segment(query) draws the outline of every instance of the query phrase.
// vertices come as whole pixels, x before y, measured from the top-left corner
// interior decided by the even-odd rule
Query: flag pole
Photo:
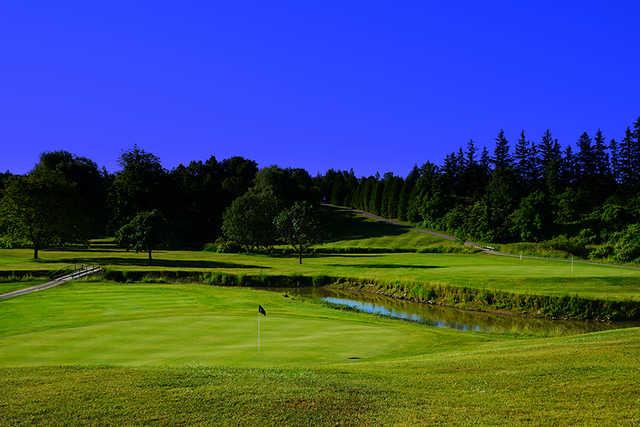
[[[258,353],[260,350],[260,318],[258,315],[257,320],[258,324],[257,337],[257,347]]]

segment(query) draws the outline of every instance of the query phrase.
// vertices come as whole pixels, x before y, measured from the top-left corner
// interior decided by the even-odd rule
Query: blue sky
[[[574,143],[581,132],[602,129],[607,137],[618,137],[640,114],[640,4],[636,2],[428,2],[316,1],[294,2],[0,2],[0,170],[27,172],[43,150],[65,149],[90,158],[114,171],[119,153],[135,144],[159,155],[168,168],[192,159],[241,155],[257,160],[260,165],[303,166],[313,173],[332,168],[354,168],[358,175],[390,170],[404,175],[416,162],[437,161],[472,138],[479,144],[491,146],[500,127],[512,141],[523,127],[534,140],[548,127],[563,144]]]

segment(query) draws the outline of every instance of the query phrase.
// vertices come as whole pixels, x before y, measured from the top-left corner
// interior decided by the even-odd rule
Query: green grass
[[[321,250],[326,249],[342,250],[353,249],[394,250],[399,251],[428,251],[429,249],[438,250],[464,250],[462,245],[424,232],[417,229],[409,228],[399,234],[371,237],[360,238],[323,243],[314,247]]]
[[[637,424],[640,420],[640,401],[636,392],[640,377],[640,328],[552,338],[528,338],[440,329],[348,311],[336,310],[314,301],[286,298],[279,293],[241,288],[221,288],[202,285],[124,284],[77,282],[0,303],[0,424],[139,424],[143,423],[188,424],[393,424],[471,423],[494,424]],[[262,349],[256,352],[257,303],[265,305],[269,316],[262,320]]]
[[[331,208],[325,207],[323,211],[324,221],[329,237],[327,241],[314,247],[319,250],[352,251],[362,250],[411,251],[463,251],[464,247],[462,244],[429,234],[408,224],[391,224],[359,214],[347,209],[337,207]]]
[[[15,280],[12,278],[5,280],[0,280],[0,294],[2,294],[36,285],[41,284],[47,281],[47,278],[33,278],[29,277],[24,279],[19,280]]]
[[[54,270],[73,263],[102,263],[110,269],[128,271],[213,271],[242,275],[295,275],[344,277],[394,282],[398,281],[436,285],[447,285],[496,290],[525,294],[554,295],[577,295],[590,298],[616,300],[632,299],[640,301],[640,270],[576,263],[572,273],[570,263],[553,260],[526,260],[482,254],[428,254],[416,253],[320,255],[305,259],[301,266],[294,257],[272,257],[264,255],[224,254],[188,251],[156,251],[153,265],[148,267],[145,254],[120,251],[41,251],[41,261],[33,261],[29,250],[0,250],[0,271],[28,270],[33,272]]]

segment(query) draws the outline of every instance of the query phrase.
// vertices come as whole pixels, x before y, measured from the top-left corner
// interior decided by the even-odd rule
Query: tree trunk
[[[302,263],[303,250],[301,246],[299,249],[299,264],[303,264]]]
[[[34,247],[34,259],[38,260],[36,259],[38,259],[39,249],[39,248],[36,244]]]
[[[150,249],[148,249],[148,262],[150,266],[152,263],[152,250]]]

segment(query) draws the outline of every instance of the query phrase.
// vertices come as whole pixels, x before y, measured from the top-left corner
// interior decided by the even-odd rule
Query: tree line
[[[120,169],[112,174],[89,159],[63,151],[44,152],[32,170],[24,175],[0,174],[0,247],[33,246],[35,258],[41,248],[80,244],[87,245],[91,238],[114,235],[118,244],[127,249],[150,252],[155,247],[201,249],[208,242],[221,251],[262,250],[284,243],[294,247],[301,260],[303,250],[322,236],[318,212],[320,201],[351,207],[456,234],[460,238],[488,242],[545,242],[580,256],[611,257],[624,262],[640,259],[640,118],[618,139],[607,139],[599,129],[593,136],[584,131],[575,145],[562,146],[549,130],[533,141],[523,131],[513,145],[500,130],[493,151],[478,148],[474,141],[446,156],[441,165],[430,162],[414,167],[405,178],[391,173],[358,178],[353,171],[330,171],[312,178],[305,169],[272,166],[259,169],[255,161],[236,156],[219,161],[214,157],[166,169],[157,156],[135,146],[118,157]]]
[[[478,148],[474,141],[469,141],[465,147],[449,154],[440,165],[430,162],[414,167],[405,178],[390,173],[359,178],[351,171],[331,170],[315,179],[324,200],[334,204],[354,207],[389,218],[396,218],[453,233],[461,239],[473,239],[485,242],[549,241],[576,254],[597,257],[613,256],[620,261],[631,261],[640,257],[640,117],[631,127],[627,127],[621,139],[607,139],[599,129],[593,136],[584,131],[577,140],[576,149],[571,145],[563,147],[548,129],[538,140],[531,140],[523,131],[512,145],[501,130],[497,135],[493,152]],[[598,247],[588,252],[589,245]]]
[[[304,169],[284,169],[273,166],[259,170],[255,161],[235,156],[218,162],[215,157],[180,165],[170,170],[165,169],[157,156],[135,146],[119,157],[120,170],[113,174],[101,169],[92,160],[64,151],[44,152],[35,167],[26,175],[0,174],[0,247],[33,247],[35,259],[42,248],[89,244],[91,238],[114,235],[117,243],[124,248],[147,252],[151,261],[151,251],[157,247],[201,249],[206,242],[232,242],[245,250],[271,246],[277,243],[287,243],[301,250],[313,239],[315,222],[314,216],[321,196],[311,177]],[[298,224],[301,217],[305,225]]]

